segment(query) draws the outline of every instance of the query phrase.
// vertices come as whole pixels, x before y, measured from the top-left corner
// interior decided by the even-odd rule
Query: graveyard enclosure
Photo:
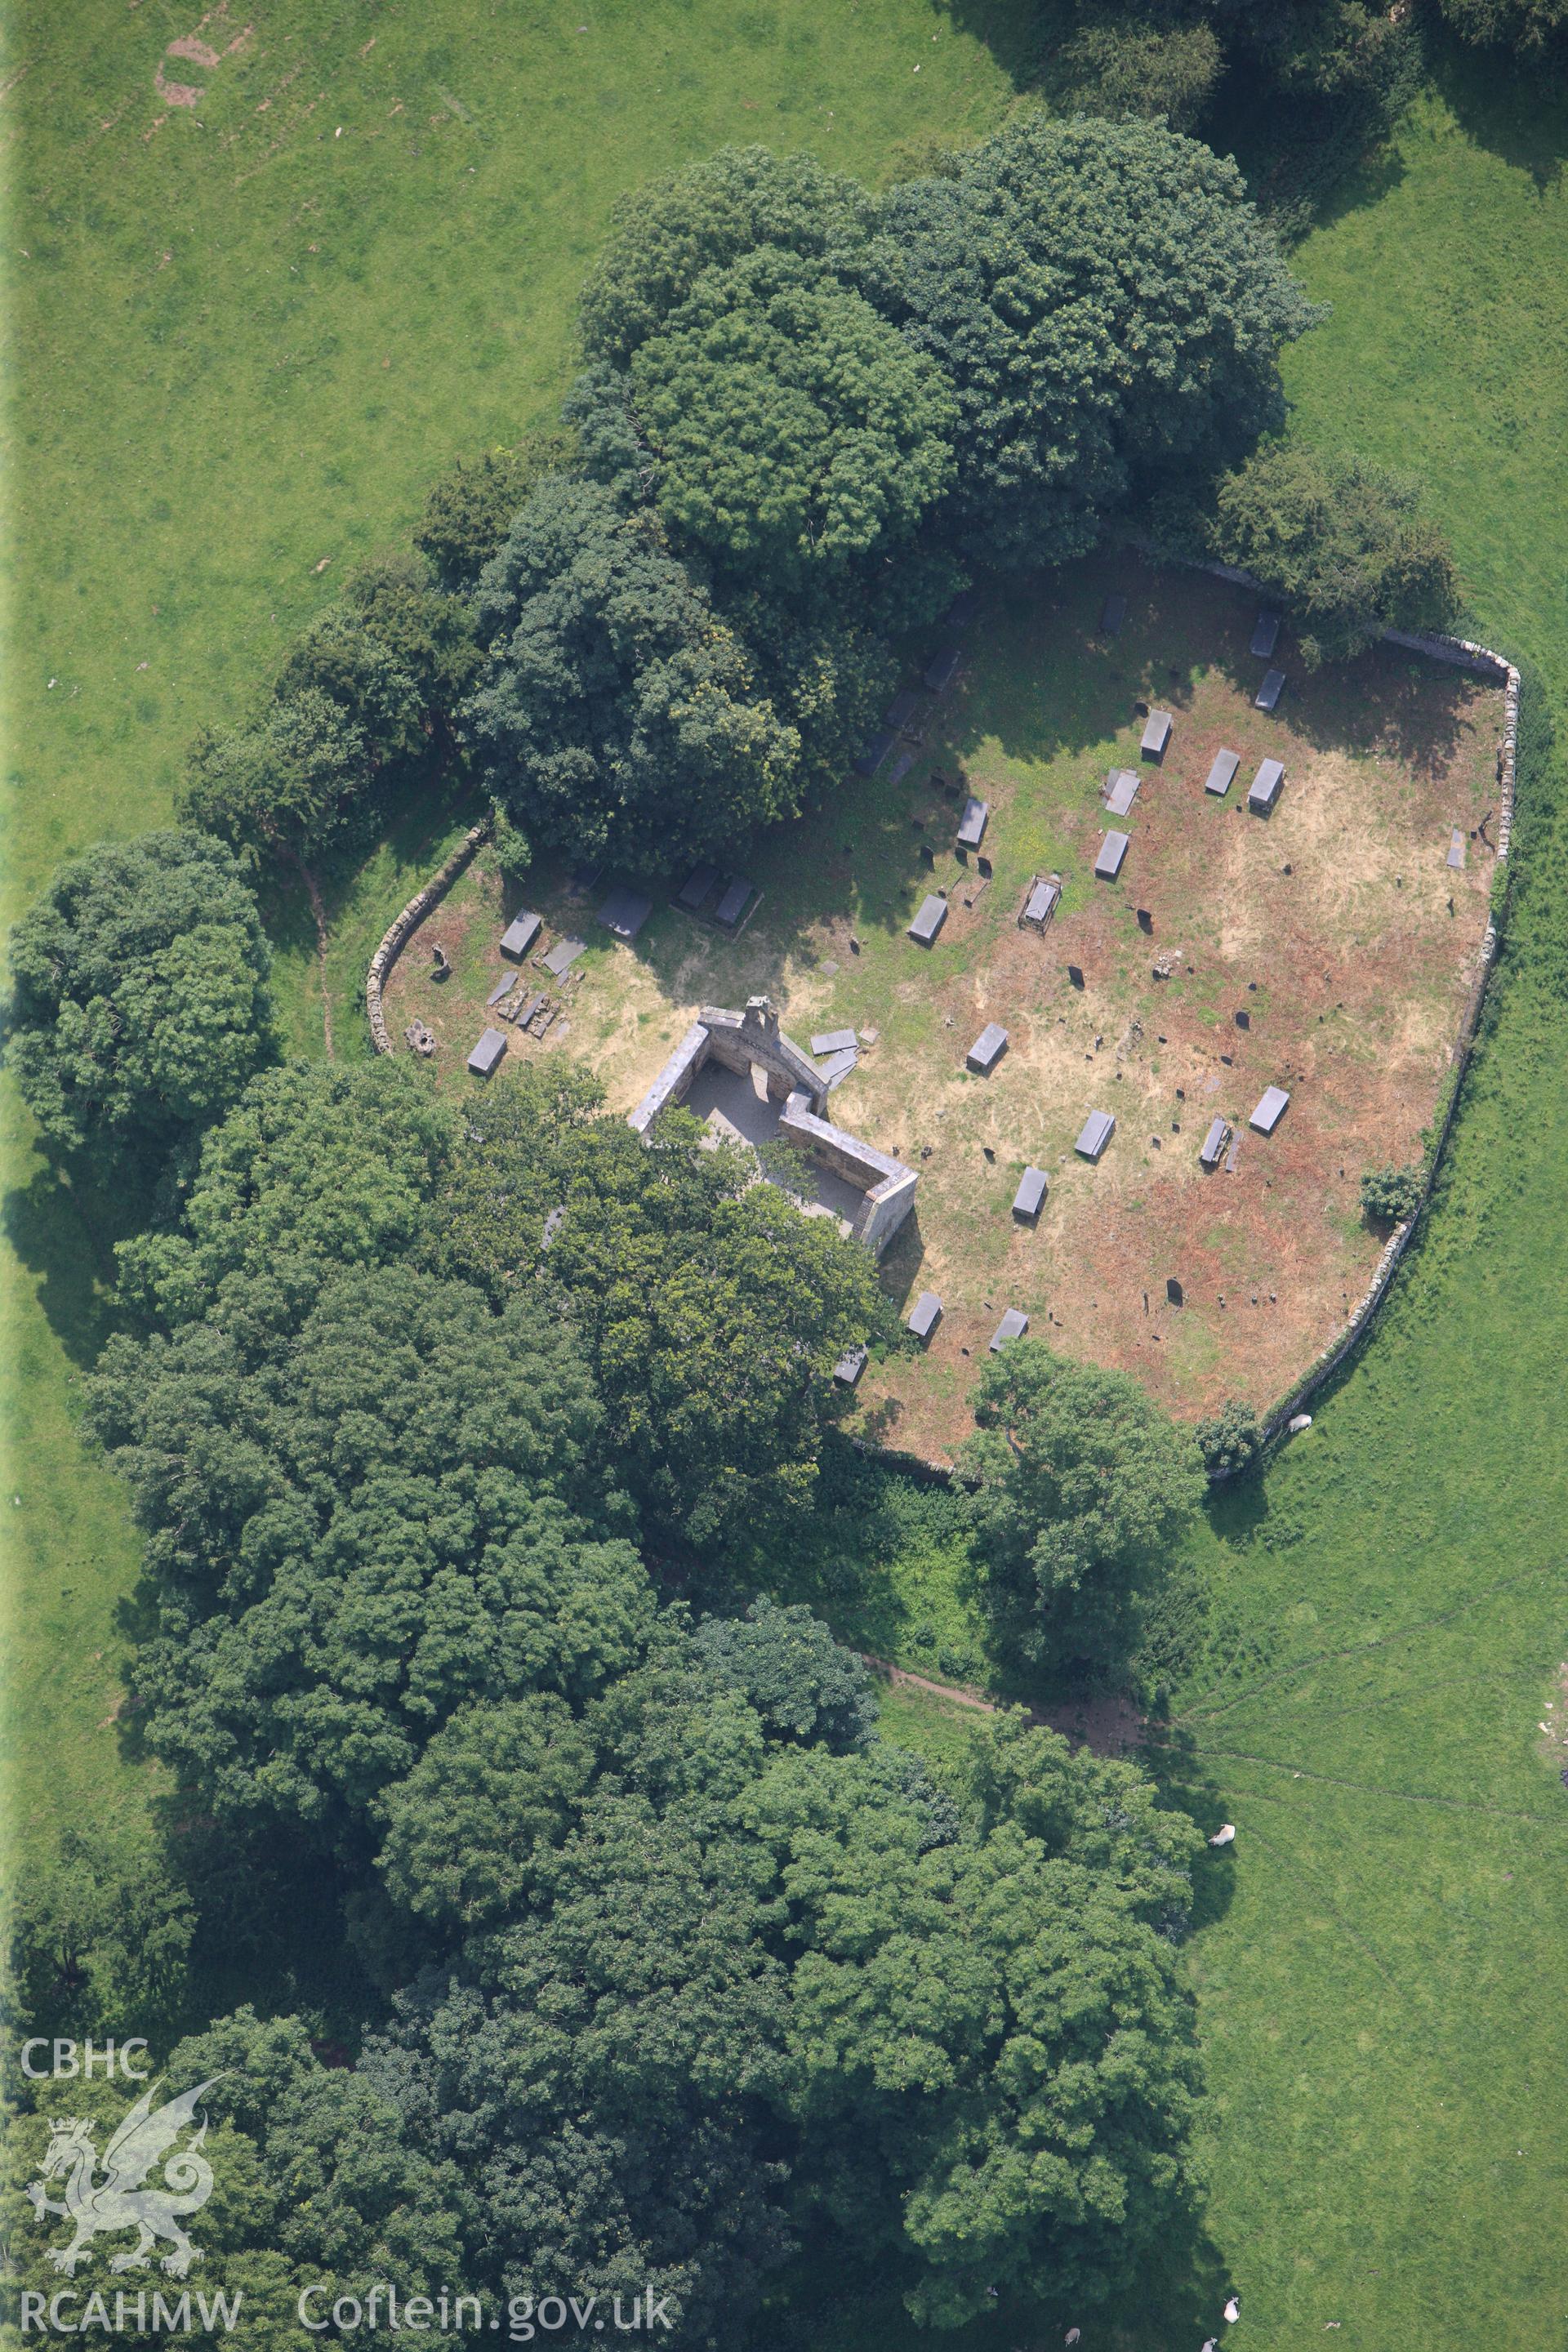
[[[1258,601],[1224,582],[1161,570],[1127,551],[977,599],[955,677],[940,695],[921,685],[941,631],[909,641],[904,733],[868,776],[850,772],[830,806],[743,849],[761,898],[738,938],[676,904],[684,878],[605,875],[586,897],[543,861],[510,890],[487,849],[406,947],[386,986],[386,1024],[398,1051],[416,1016],[434,1034],[436,1083],[459,1088],[501,971],[500,930],[520,908],[545,918],[521,978],[547,999],[542,1034],[513,1032],[495,1086],[522,1059],[563,1049],[596,1068],[612,1110],[629,1116],[704,1012],[766,994],[798,1046],[842,1026],[858,1032],[857,1061],[814,1112],[920,1174],[918,1203],[882,1256],[882,1277],[904,1314],[930,1289],[945,1311],[924,1353],[868,1365],[855,1395],[854,1422],[903,1447],[945,1456],[969,1426],[966,1400],[1002,1308],[1016,1305],[1062,1350],[1129,1370],[1189,1420],[1234,1395],[1266,1407],[1331,1339],[1365,1288],[1384,1240],[1359,1211],[1363,1171],[1419,1159],[1483,955],[1498,828],[1503,693],[1477,677],[1392,646],[1310,674],[1287,622],[1272,655],[1288,681],[1272,714],[1255,707],[1265,663],[1248,652]],[[1094,877],[1113,771],[1139,775],[1116,878]],[[654,897],[654,912],[629,946],[595,922],[599,903],[627,883]],[[1015,1219],[1012,1202],[1026,1166],[1050,1178],[1037,1222]],[[1247,809],[1247,784],[1266,760],[1280,761],[1285,782],[1267,814]],[[1096,1164],[1073,1150],[1091,1109],[1113,1115],[1115,1133]],[[1006,1049],[985,1076],[965,1067],[969,1048],[991,1024],[1007,1031]],[[563,935],[588,942],[563,982],[534,964]],[[1268,1087],[1289,1093],[1289,1110],[1268,1136],[1247,1123]],[[947,918],[929,946],[908,936],[922,900],[942,893]],[[1062,887],[1044,929],[1023,919],[1034,887],[1049,876]],[[989,803],[982,849],[957,841],[970,799]],[[1172,719],[1161,759],[1140,756],[1151,709]],[[1233,1133],[1212,1171],[1197,1156],[1216,1118]],[[1119,636],[1099,631],[1108,595],[1128,599]],[[1206,789],[1222,749],[1238,761],[1226,791]],[[435,980],[429,941],[447,948],[452,976]]]

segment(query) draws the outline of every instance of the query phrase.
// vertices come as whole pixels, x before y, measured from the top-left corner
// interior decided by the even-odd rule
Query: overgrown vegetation
[[[1420,1199],[1424,1173],[1418,1166],[1383,1166],[1366,1170],[1361,1178],[1360,1195],[1363,1213],[1374,1223],[1394,1225],[1413,1215]]]
[[[1443,631],[1454,622],[1458,602],[1457,574],[1447,536],[1424,507],[1417,483],[1364,459],[1288,442],[1268,446],[1218,485],[1207,544],[1223,560],[1248,571],[1287,604],[1296,626],[1302,656],[1310,667],[1352,657],[1392,626],[1416,632]]]
[[[218,2147],[236,2202],[221,2276],[263,2301],[376,2243],[415,2271],[445,2248],[467,2282],[537,2299],[567,2270],[581,2294],[658,2294],[680,2343],[732,2342],[803,2231],[881,2251],[916,2320],[950,2327],[1063,2285],[1103,2296],[1191,2210],[1197,2069],[1176,1960],[1197,1833],[1132,1767],[1099,1762],[1013,1717],[993,1727],[956,1792],[876,1736],[863,1666],[799,1605],[690,1622],[639,1558],[638,1541],[752,1537],[808,1498],[830,1362],[872,1312],[865,1255],[677,1119],[647,1149],[568,1073],[478,1122],[437,1109],[407,1071],[381,1062],[349,1082],[309,1066],[264,1074],[207,1139],[177,1224],[127,1247],[123,1291],[147,1328],[111,1338],[88,1389],[88,1423],[127,1481],[146,1543],[133,1694],[142,1736],[235,1860],[282,1833],[324,1876],[364,1976],[351,2079],[308,2055],[308,2020],[221,2019],[169,2062],[228,2079],[216,2111],[240,2137]],[[93,2014],[155,1967],[162,2013],[177,2005],[194,1920],[137,1855],[67,1902],[52,1881],[21,1899],[14,1965],[37,2029]],[[320,2187],[279,2237],[280,2129]],[[42,2230],[23,2228],[23,2275],[42,2271]],[[374,2175],[360,2156],[365,2127],[383,2143]]]
[[[977,1431],[962,1461],[979,1482],[977,1548],[986,1601],[1005,1651],[1036,1665],[1115,1668],[1125,1661],[1138,1601],[1184,1533],[1201,1492],[1193,1446],[1130,1377],[1057,1357],[1042,1340],[1025,1338],[1005,1347],[982,1374],[973,1399]]]
[[[271,961],[254,898],[223,845],[197,833],[163,831],[102,846],[67,866],[12,935],[6,1060],[43,1137],[71,1160],[96,1153],[102,1162],[165,1151],[223,1113],[274,1048],[268,984]]]
[[[1099,0],[1043,0],[1037,12],[1035,79],[1054,108],[1099,115],[1166,118],[1175,129],[1205,137],[1222,152],[1239,142],[1255,189],[1279,221],[1293,230],[1304,226],[1321,202],[1393,129],[1419,86],[1422,58],[1418,26],[1407,12],[1370,0],[1268,0],[1268,5],[1238,10],[1225,0],[1142,0],[1126,9]]]
[[[1555,1290],[1541,1273],[1555,1243],[1550,1221],[1492,1218],[1501,1182],[1554,1200],[1557,1072],[1552,1016],[1561,903],[1539,776],[1503,1001],[1461,1117],[1447,1203],[1373,1354],[1323,1411],[1312,1441],[1223,1524],[1215,1656],[1198,1664],[1189,1700],[1222,1673],[1247,1707],[1205,1728],[1197,1772],[1224,1775],[1226,1809],[1244,1820],[1235,1880],[1211,1897],[1194,1965],[1227,2126],[1216,2157],[1212,2228],[1246,2264],[1249,2305],[1314,2327],[1342,2311],[1352,2282],[1362,2325],[1393,2340],[1536,2342],[1555,2318],[1551,2162],[1505,2161],[1494,2147],[1499,2112],[1551,2135],[1539,2061],[1560,2030],[1561,1883],[1541,1771],[1514,1729],[1514,1702],[1533,1724],[1541,1659],[1557,1654],[1561,1595],[1538,1579],[1563,1507],[1549,1411],[1562,1338]],[[1554,663],[1550,583],[1540,569],[1542,496],[1553,479],[1552,342],[1536,307],[1510,320],[1511,289],[1551,289],[1560,199],[1524,166],[1552,141],[1536,122],[1505,124],[1483,86],[1467,138],[1434,109],[1404,159],[1406,179],[1341,222],[1303,267],[1341,304],[1337,323],[1294,383],[1304,429],[1337,438],[1346,425],[1398,464],[1417,443],[1478,594],[1484,634],[1516,633]],[[376,483],[411,484],[427,468],[398,443],[421,424],[361,425],[356,392],[353,423],[368,463],[352,495],[374,509]],[[270,547],[246,589],[318,552],[317,485],[295,497],[279,474],[282,558]],[[162,585],[139,511],[117,516],[106,500],[105,547],[121,531],[115,600]],[[40,651],[73,600],[68,528],[49,542],[63,576],[23,609]],[[60,793],[30,806],[24,871],[37,875],[69,844]],[[339,327],[350,358],[378,368],[386,342],[365,294],[348,288]],[[219,508],[191,434],[181,544],[195,549]],[[111,736],[70,738],[67,720],[27,761],[45,767],[57,740],[79,742],[93,778],[126,769]],[[1452,254],[1466,249],[1486,279],[1485,339],[1451,284]],[[245,592],[226,579],[205,600],[201,622],[232,647]],[[846,47],[845,89],[909,91],[904,79]],[[1175,2277],[1142,2303],[1162,2339],[1189,2307]],[[374,270],[412,334],[423,299],[401,271]],[[43,1399],[61,1360],[35,1333],[22,1359]],[[134,807],[89,785],[69,802],[92,813],[154,805],[139,772]],[[766,47],[744,51],[745,88],[773,100]],[[138,368],[123,369],[128,440],[145,424]],[[1390,384],[1380,366],[1389,349],[1422,352],[1424,369]],[[468,357],[447,343],[437,397],[447,406]],[[54,1682],[49,1702],[83,1718],[85,1749],[97,1710]],[[356,2144],[390,2147],[395,2122],[375,2106]],[[300,382],[336,425],[329,362]],[[280,223],[300,200],[292,157],[275,175]],[[248,2194],[211,2213],[216,2233],[261,2211]],[[423,238],[434,215],[422,186],[398,186]],[[108,628],[83,667],[101,685],[119,636]],[[89,304],[112,366],[116,297]],[[107,1586],[114,1531],[99,1519],[90,1553]],[[289,2105],[273,2152],[313,2143]],[[359,2239],[366,2275],[384,2275],[383,2233]],[[1519,1580],[1495,1596],[1474,1581],[1478,1559]],[[1290,1753],[1287,1770],[1237,1760],[1237,1748]],[[240,277],[212,293],[237,316],[250,292]],[[32,2171],[42,2126],[29,2123],[16,2172]],[[1509,348],[1509,384],[1493,384],[1485,353]],[[70,1452],[64,1420],[50,1425],[49,1465]],[[66,1740],[57,1782],[86,1786]],[[1356,1663],[1370,1623],[1384,1626],[1370,1665]],[[1389,2186],[1420,2177],[1419,2213]],[[1478,1281],[1469,1236],[1485,1234],[1486,1280]],[[1426,398],[1435,380],[1446,394],[1435,435]],[[532,107],[529,140],[549,136],[550,113]],[[148,152],[163,172],[179,124]],[[1266,1656],[1273,1682],[1254,1691],[1247,1678]],[[61,1566],[39,1554],[52,1603]],[[1468,1610],[1452,1636],[1442,1628],[1458,1598]],[[279,2233],[300,2208],[278,2194]],[[57,1285],[50,1309],[77,1333]]]
[[[1240,1401],[1231,1400],[1215,1414],[1199,1423],[1194,1435],[1205,1467],[1211,1476],[1234,1476],[1253,1466],[1262,1449],[1262,1433],[1254,1409]]]

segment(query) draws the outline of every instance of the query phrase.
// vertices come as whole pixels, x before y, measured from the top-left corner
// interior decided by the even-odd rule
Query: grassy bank
[[[220,8],[203,22],[214,68],[164,55],[191,25],[161,5],[128,14],[121,0],[13,10],[3,99],[10,196],[6,274],[13,332],[5,915],[10,920],[64,856],[168,818],[184,747],[199,724],[230,719],[296,631],[359,558],[405,541],[432,478],[457,453],[507,440],[555,406],[571,373],[574,294],[618,194],[730,140],[811,147],[858,174],[879,177],[923,139],[975,137],[997,121],[1013,93],[984,39],[1018,9],[975,11],[963,31],[923,0],[805,0],[733,10],[642,0],[565,11],[444,0],[438,12],[373,0],[279,0],[254,21]],[[93,1806],[137,1815],[137,1776],[121,1769],[110,1711],[118,1606],[135,1570],[121,1496],[74,1434],[73,1384],[96,1351],[107,1241],[48,1181],[13,1101],[8,1110],[4,1425],[7,1507],[10,1793],[18,1829],[37,1835]],[[411,821],[363,876],[326,893],[333,924],[326,968],[342,1053],[363,1051],[363,964],[440,829]],[[297,1051],[322,1050],[321,990],[314,933],[300,905],[277,909],[285,1030]],[[205,93],[194,107],[160,96],[158,79]]]
[[[202,718],[223,718],[355,555],[405,532],[427,478],[454,447],[505,436],[552,400],[568,362],[568,299],[618,189],[730,136],[808,144],[874,176],[905,140],[984,129],[1007,101],[1005,78],[973,35],[910,0],[744,9],[608,6],[585,36],[538,9],[305,8],[288,0],[210,75],[210,104],[172,109],[152,89],[163,46],[186,21],[90,1],[16,21],[12,257],[21,378],[13,469],[26,561],[13,589],[10,876],[19,901],[65,853],[164,814],[183,741]],[[1171,1622],[1172,1789],[1239,1837],[1205,1866],[1191,1961],[1214,2089],[1206,2270],[1241,2285],[1249,2344],[1282,2352],[1339,2323],[1341,2345],[1533,2347],[1563,2340],[1568,1804],[1542,1722],[1568,1649],[1561,1388],[1568,1082],[1562,1048],[1556,890],[1528,866],[1502,988],[1431,1223],[1373,1345],[1262,1486],[1229,1497],[1193,1554],[1193,1604]],[[1568,496],[1568,219],[1562,116],[1512,105],[1471,66],[1418,110],[1394,157],[1301,251],[1300,268],[1335,314],[1289,361],[1297,430],[1419,468],[1455,537],[1480,634],[1532,659],[1568,701],[1560,556]],[[132,1822],[143,1792],[113,1727],[116,1608],[134,1565],[120,1496],[75,1443],[74,1381],[97,1347],[110,1221],[51,1186],[12,1133],[5,1522],[14,1673],[12,1799],[31,1838],[64,1817]],[[944,1532],[898,1533],[851,1630],[932,1626],[932,1654],[967,1643]],[[425,852],[410,843],[351,895],[328,982],[348,992],[382,906]],[[1174,2276],[1122,2336],[1152,2348],[1219,2318]],[[298,1043],[315,1044],[310,942],[289,936],[285,987]],[[902,1737],[930,1719],[904,1685],[889,1701]],[[941,1749],[964,1735],[945,1710],[931,1735]]]

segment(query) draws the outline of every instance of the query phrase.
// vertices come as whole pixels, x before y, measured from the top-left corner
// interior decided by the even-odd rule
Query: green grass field
[[[973,28],[1016,33],[1023,8],[952,19],[909,0],[566,9],[279,5],[217,69],[195,114],[161,107],[152,79],[165,43],[193,26],[163,5],[22,12],[8,67],[15,400],[11,482],[23,554],[10,590],[9,877],[16,905],[67,852],[164,814],[184,740],[203,717],[224,716],[353,556],[405,534],[431,472],[548,407],[569,364],[569,297],[617,189],[728,137],[809,144],[873,176],[921,134],[971,135],[999,118],[1010,89]],[[1536,1730],[1568,1650],[1567,1459],[1561,1426],[1568,1106],[1551,890],[1538,886],[1516,908],[1515,948],[1428,1233],[1370,1348],[1262,1487],[1228,1498],[1193,1550],[1196,1606],[1173,1627],[1171,1781],[1205,1822],[1237,1821],[1236,1847],[1205,1865],[1191,1960],[1214,2091],[1204,2294],[1221,2273],[1242,2288],[1247,2343],[1272,2352],[1335,2336],[1369,2352],[1556,2346],[1568,2338],[1564,2263],[1568,1801]],[[1562,571],[1568,447],[1568,120],[1447,66],[1395,154],[1301,250],[1302,271],[1335,315],[1289,362],[1298,430],[1420,468],[1456,540],[1479,634],[1532,659],[1568,708]],[[12,1113],[5,1328],[12,1811],[29,1837],[68,1816],[132,1822],[145,1793],[112,1728],[117,1606],[135,1563],[120,1497],[73,1436],[74,1382],[98,1343],[110,1219],[54,1192]],[[411,838],[344,897],[329,982],[351,1007],[375,912],[427,845]],[[1161,2351],[1216,2331],[1218,2310],[1176,2277],[1152,2289],[1122,2340]],[[309,943],[290,944],[284,979],[298,1041],[319,1040]],[[951,1753],[963,1720],[891,1694],[889,1724]]]
[[[727,140],[812,146],[867,176],[889,168],[910,142],[984,133],[1012,102],[1011,86],[979,37],[918,0],[695,8],[679,0],[611,0],[592,9],[443,0],[440,8],[269,1],[250,41],[208,71],[163,55],[196,25],[163,1],[79,0],[13,11],[4,70],[10,202],[5,270],[13,333],[5,915],[11,920],[58,862],[96,840],[167,819],[185,744],[201,722],[228,719],[353,561],[406,540],[430,481],[457,454],[506,440],[554,408],[571,371],[574,294],[618,194]],[[4,1420],[8,1503],[9,1801],[18,1834],[103,1806],[133,1820],[137,1801],[104,1720],[112,1700],[116,1608],[135,1570],[120,1494],[75,1438],[72,1386],[96,1352],[109,1254],[102,1224],[84,1222],[46,1180],[9,1094]],[[328,895],[335,924],[327,975],[345,1052],[361,1051],[363,967],[404,879],[428,871],[444,823],[411,816],[365,874]],[[282,908],[279,992],[290,1042],[319,1053],[322,1033],[314,939],[293,903]],[[195,110],[162,103],[153,77],[206,89]],[[250,18],[217,14],[203,36],[221,54]]]

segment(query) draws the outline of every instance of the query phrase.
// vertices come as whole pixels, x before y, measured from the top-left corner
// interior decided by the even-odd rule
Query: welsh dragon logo
[[[215,2185],[211,2167],[200,2152],[207,2128],[205,2116],[186,2147],[174,2147],[181,2134],[192,2125],[197,2105],[220,2075],[153,2109],[156,2083],[151,2084],[114,2131],[100,2163],[89,2118],[54,2118],[39,2177],[28,2184],[26,2193],[38,2215],[58,2215],[75,2224],[69,2243],[48,2250],[47,2260],[68,2277],[89,2253],[96,2236],[134,2229],[140,2233],[135,2246],[112,2257],[109,2268],[117,2273],[148,2266],[155,2241],[170,2240],[174,2250],[161,2260],[163,2273],[182,2278],[203,2255],[181,2226],[183,2219],[200,2210]],[[64,2201],[48,2200],[45,2184],[64,2175]],[[147,2175],[163,2159],[163,2187],[143,2187]]]

